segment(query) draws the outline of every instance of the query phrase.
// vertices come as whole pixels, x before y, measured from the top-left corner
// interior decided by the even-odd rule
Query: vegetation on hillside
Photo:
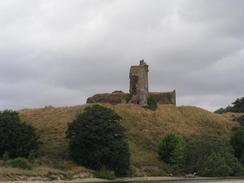
[[[149,96],[147,102],[147,108],[151,110],[156,110],[158,106],[157,102],[155,98],[151,96]]]
[[[237,176],[244,175],[244,169],[241,163],[244,156],[244,145],[243,141],[244,133],[243,128],[242,130],[238,129],[232,136],[231,141],[231,145],[229,140],[215,135],[210,135],[203,133],[204,134],[193,135],[185,139],[186,141],[181,137],[173,133],[169,134],[164,137],[162,141],[159,145],[159,156],[161,160],[168,164],[171,168],[171,172],[176,175],[181,174],[191,173],[200,176],[220,177],[225,176]],[[231,148],[233,147],[235,151]]]
[[[158,153],[161,160],[165,161],[164,162],[169,164],[175,168],[177,168],[182,165],[183,165],[185,157],[185,142],[182,138],[178,136],[173,133],[170,133],[165,136],[159,145]]]
[[[190,173],[195,172],[201,176],[230,176],[243,175],[244,173],[243,168],[233,154],[233,150],[228,140],[222,138],[214,135],[204,134],[195,135],[188,138],[186,150],[186,156],[185,167],[186,171]]]
[[[238,128],[234,129],[234,131],[231,137],[231,144],[234,150],[235,156],[240,160],[243,165],[244,165],[244,128],[242,127],[240,128]]]
[[[170,167],[158,158],[158,146],[163,138],[169,133],[174,133],[185,138],[188,138],[193,135],[198,134],[207,133],[218,136],[224,139],[228,139],[232,133],[231,129],[238,126],[238,124],[230,120],[227,117],[215,114],[196,107],[178,107],[171,105],[158,105],[157,111],[149,110],[132,104],[123,104],[119,105],[102,105],[112,109],[123,118],[119,123],[126,129],[126,133],[128,137],[129,147],[131,158],[131,168],[133,176],[150,176],[167,175],[172,172]],[[64,159],[68,160],[68,140],[65,133],[67,129],[68,123],[76,119],[77,114],[84,112],[85,108],[92,105],[84,105],[80,106],[56,108],[51,107],[40,109],[28,109],[19,111],[21,118],[29,124],[38,129],[38,133],[40,136],[43,143],[41,146],[41,150],[45,156],[51,162],[55,159],[56,164],[63,164]],[[56,166],[50,165],[54,167],[60,167],[60,165]]]
[[[233,120],[238,122],[241,126],[244,126],[244,115],[239,115],[241,116],[234,116],[234,119]]]
[[[98,170],[104,167],[109,170],[113,170],[117,176],[124,176],[128,175],[130,162],[129,161],[129,149],[127,141],[125,134],[125,129],[117,122],[122,119],[119,115],[109,108],[104,107],[100,105],[93,105],[93,106],[85,108],[84,112],[79,114],[68,126],[67,135],[68,140],[69,138],[69,149],[70,155],[73,160],[79,164],[87,167],[93,169]]]
[[[17,168],[23,169],[30,170],[32,169],[32,165],[31,164],[27,159],[23,158],[18,158],[10,160],[9,160],[5,163],[8,163],[6,164],[12,167]]]
[[[232,142],[233,150],[229,143],[231,135],[235,134],[233,128],[238,128],[239,124],[230,120],[229,116],[215,114],[196,107],[178,107],[171,105],[158,105],[157,110],[150,110],[131,104],[123,104],[119,105],[88,105],[60,108],[47,107],[42,109],[26,110],[19,111],[21,119],[36,128],[42,142],[40,150],[29,153],[29,158],[33,168],[32,172],[37,172],[36,162],[55,169],[64,175],[67,170],[73,169],[72,172],[77,172],[81,169],[76,165],[68,166],[65,162],[69,162],[69,147],[73,146],[74,154],[70,153],[73,160],[78,156],[78,163],[84,166],[92,168],[97,170],[94,176],[112,179],[114,178],[113,170],[117,175],[126,175],[125,171],[131,170],[133,176],[153,176],[190,173],[197,172],[197,175],[210,176],[240,175],[244,173],[240,163],[238,162],[243,160],[234,153],[243,143],[235,139],[238,148],[236,148]],[[89,162],[96,164],[91,166],[85,163],[80,155],[84,155]],[[131,165],[129,168],[129,158],[128,145],[125,140],[128,139],[130,155],[130,161]],[[122,173],[117,170],[120,165],[124,166]],[[8,154],[4,153],[3,158],[8,162]],[[7,167],[3,169],[0,162],[0,171],[4,172]],[[160,151],[167,156],[157,156]],[[115,161],[117,156],[117,162],[111,162],[112,158]],[[205,149],[211,149],[207,152],[203,153]],[[23,165],[21,161],[17,161],[18,164]],[[67,131],[68,140],[66,137],[65,131]],[[116,155],[112,152],[121,152]],[[200,135],[207,133],[209,136]],[[120,138],[116,138],[118,133]],[[125,132],[128,138],[125,138]],[[51,179],[55,178],[50,175]],[[160,144],[162,146],[159,151]],[[110,129],[109,132],[105,129]]]
[[[244,97],[240,98],[238,98],[231,104],[233,105],[230,105],[225,108],[221,108],[215,111],[215,113],[219,113],[220,114],[228,112],[243,113],[244,113]]]
[[[17,112],[13,111],[11,111],[5,110],[7,111],[0,112],[0,157],[7,159],[8,158],[24,157],[28,157],[29,153],[33,150],[38,149],[39,144],[40,144],[39,138],[38,134],[37,136],[33,127],[21,121]]]

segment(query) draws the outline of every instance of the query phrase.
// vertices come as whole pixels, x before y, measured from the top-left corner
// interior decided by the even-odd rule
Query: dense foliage
[[[158,152],[160,159],[169,164],[177,167],[183,164],[185,153],[185,144],[184,140],[180,137],[172,133],[167,135],[166,135],[159,145],[159,148]]]
[[[242,127],[243,128],[239,128],[235,129],[231,138],[231,144],[234,150],[236,158],[237,157],[244,165],[244,128]]]
[[[240,122],[238,123],[242,126],[244,126],[244,115],[240,115],[242,116],[236,117],[234,119],[234,121]]]
[[[231,106],[227,106],[226,108],[221,108],[215,111],[215,113],[219,113],[220,114],[228,112],[244,112],[244,97],[240,98],[240,99],[238,98],[233,102]]]
[[[21,121],[17,112],[11,111],[6,111],[8,110],[1,112],[0,113],[0,157],[7,156],[10,158],[23,157],[28,157],[30,151],[34,149],[37,149],[40,143],[39,138],[35,133],[33,127],[22,122]]]
[[[117,122],[122,118],[112,110],[108,108],[98,105],[94,105],[90,107],[87,107],[83,113],[79,114],[73,122],[69,124],[67,132],[67,137],[69,140],[69,145],[70,155],[73,160],[77,163],[93,169],[98,170],[104,167],[109,170],[113,170],[117,176],[123,176],[127,175],[129,168],[129,149],[127,141],[125,134],[125,129]]]
[[[154,97],[150,96],[149,96],[147,100],[147,107],[151,110],[156,110],[158,106],[157,103],[156,99]]]
[[[223,139],[219,137],[208,135],[195,135],[197,136],[192,136],[189,140],[187,144],[186,163],[186,170],[189,172],[195,172],[201,176],[228,176],[239,175],[243,173],[243,170],[240,164],[233,154],[233,151],[229,143]]]

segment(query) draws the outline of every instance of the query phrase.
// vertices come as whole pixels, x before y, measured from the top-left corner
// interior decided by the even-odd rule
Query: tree
[[[201,135],[195,135],[189,138],[187,143],[186,160],[186,170],[189,172],[197,172],[198,175],[203,176],[225,176],[240,175],[243,170],[241,166],[238,161],[233,154],[233,150],[229,143],[223,139],[219,137],[211,135],[203,134]]]
[[[0,112],[0,157],[1,157],[5,154],[7,154],[10,158],[23,157],[28,157],[29,154],[31,150],[37,149],[40,143],[38,134],[37,136],[33,127],[21,121],[17,112],[13,111],[5,110],[7,111]]]
[[[241,99],[238,98],[232,103],[233,105],[231,113],[232,112],[244,112],[244,97],[240,98]]]
[[[235,129],[231,137],[231,144],[234,150],[235,155],[238,159],[242,161],[243,165],[244,163],[244,128],[242,127],[243,128],[239,128]]]
[[[86,108],[84,112],[80,114],[68,125],[68,129],[66,133],[69,140],[69,149],[71,158],[76,162],[81,165],[97,170],[101,169],[103,167],[114,171],[117,176],[123,176],[127,175],[129,168],[130,163],[129,160],[129,149],[125,133],[125,129],[117,122],[122,118],[116,113],[111,109],[98,105],[94,105]]]
[[[212,176],[210,177],[219,176],[223,176],[230,175],[234,173],[234,170],[226,162],[226,157],[221,154],[222,153],[217,152],[213,152],[205,158],[204,159],[203,163],[201,167],[199,167],[199,171],[202,177],[203,176]],[[233,156],[230,156],[230,158],[232,158],[234,164],[238,164],[237,160],[234,158],[233,160]]]
[[[158,152],[160,159],[164,161],[165,162],[177,167],[181,165],[183,163],[185,155],[185,144],[184,140],[180,137],[172,133],[167,135],[166,135],[161,142],[159,146]]]
[[[156,99],[154,97],[150,96],[149,96],[147,100],[147,104],[148,106],[147,107],[151,110],[156,110],[158,106],[157,103]]]
[[[220,114],[228,112],[237,112],[235,113],[240,112],[244,112],[244,97],[240,98],[238,98],[233,102],[231,106],[227,106],[226,108],[221,108],[215,111],[215,113],[219,113]]]

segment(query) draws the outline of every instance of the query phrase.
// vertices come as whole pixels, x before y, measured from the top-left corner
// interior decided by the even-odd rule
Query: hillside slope
[[[120,105],[106,105],[114,110],[124,118],[120,123],[127,129],[131,154],[132,168],[134,175],[158,175],[163,174],[161,167],[166,168],[158,159],[156,151],[157,151],[157,146],[161,138],[166,134],[172,132],[179,134],[186,137],[191,135],[205,132],[222,136],[228,138],[233,127],[238,124],[229,120],[231,119],[221,115],[212,113],[197,107],[188,107],[186,106],[178,107],[171,105],[159,105],[159,108],[155,111],[151,111],[135,105],[122,104]],[[37,128],[43,142],[42,149],[49,157],[62,158],[67,157],[67,139],[65,139],[65,132],[67,128],[67,124],[73,120],[78,113],[82,112],[87,105],[82,105],[80,106],[55,108],[50,107],[39,109],[25,109],[19,111],[20,115],[23,120]]]

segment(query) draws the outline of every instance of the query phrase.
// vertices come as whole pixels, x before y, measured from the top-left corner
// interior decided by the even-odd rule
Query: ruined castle
[[[150,96],[154,97],[159,104],[171,104],[176,105],[176,93],[174,89],[172,92],[149,92],[148,85],[148,65],[143,61],[145,60],[141,60],[139,65],[133,66],[131,66],[129,75],[130,83],[129,93],[125,93],[121,91],[115,91],[111,93],[107,93],[97,94],[87,99],[87,103],[108,103],[115,104],[126,103],[130,103],[137,104],[142,106],[146,106],[148,97]]]

